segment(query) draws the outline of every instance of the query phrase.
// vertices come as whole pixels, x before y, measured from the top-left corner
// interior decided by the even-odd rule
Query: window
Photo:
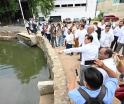
[[[68,7],[73,7],[73,4],[68,4]]]
[[[75,4],[75,6],[80,6],[80,4]]]
[[[82,6],[86,6],[86,4],[79,4]]]
[[[60,5],[55,5],[55,7],[60,7]]]
[[[124,0],[120,0],[120,3],[124,3]]]
[[[63,4],[65,5],[61,5],[61,7],[67,7],[67,4]]]

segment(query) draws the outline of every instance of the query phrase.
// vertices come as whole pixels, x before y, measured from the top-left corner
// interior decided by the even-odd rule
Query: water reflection
[[[48,80],[48,71],[46,70],[47,68],[46,61],[43,54],[40,49],[35,47],[33,48],[28,47],[23,45],[9,42],[0,42],[0,86],[0,104],[8,104],[6,103],[13,104],[38,104],[38,95],[39,93],[37,89],[37,82],[40,80]],[[6,99],[7,97],[7,101]]]

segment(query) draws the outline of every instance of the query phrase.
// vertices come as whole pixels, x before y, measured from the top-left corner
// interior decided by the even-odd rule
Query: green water
[[[48,69],[46,64],[46,60],[43,53],[40,49],[36,47],[32,47],[32,48],[25,45],[14,42],[6,42],[0,41],[0,104],[39,104],[39,92],[37,86],[38,81],[48,80]]]

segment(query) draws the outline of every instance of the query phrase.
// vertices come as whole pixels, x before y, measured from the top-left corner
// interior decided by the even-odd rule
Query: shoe
[[[81,59],[78,59],[78,61],[81,61]]]

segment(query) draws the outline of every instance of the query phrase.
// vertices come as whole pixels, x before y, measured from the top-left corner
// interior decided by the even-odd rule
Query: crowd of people
[[[124,104],[124,84],[120,85],[118,83],[119,79],[118,76],[118,72],[121,74],[121,81],[124,81],[123,76],[124,78],[124,63],[121,67],[121,71],[119,68],[117,64],[116,59],[112,56],[116,55],[119,57],[123,57],[124,53],[124,21],[123,19],[118,21],[117,25],[113,25],[113,23],[111,22],[103,22],[103,20],[101,24],[95,22],[91,25],[88,25],[83,22],[82,22],[78,25],[77,26],[74,22],[71,27],[67,27],[68,31],[66,30],[67,31],[65,36],[64,43],[66,47],[66,49],[60,51],[59,53],[63,53],[70,54],[77,52],[75,53],[80,53],[80,59],[81,63],[80,68],[80,81],[78,81],[79,87],[75,89],[74,83],[73,83],[68,86],[69,91],[68,94],[70,98],[74,104],[112,104],[114,96],[115,96]],[[122,49],[123,47],[122,54],[120,54],[121,47]]]
[[[78,81],[79,87],[75,88],[74,84],[68,86],[69,91],[68,94],[73,104],[112,104],[114,96],[115,96],[124,104],[124,85],[120,85],[118,83],[118,72],[121,74],[121,81],[124,81],[124,68],[123,64],[120,66],[116,65],[118,64],[113,56],[115,55],[119,57],[123,57],[124,53],[124,20],[120,19],[115,26],[115,23],[110,21],[108,22],[104,22],[104,20],[100,22],[94,22],[93,24],[89,24],[84,20],[83,20],[79,22],[72,22],[71,24],[63,23],[38,23],[38,25],[34,22],[32,20],[28,22],[27,29],[30,35],[30,31],[36,34],[38,29],[39,29],[42,35],[46,37],[52,46],[53,48],[60,47],[65,47],[65,49],[60,51],[59,53],[65,53],[71,55],[73,55],[73,53],[79,53],[77,54],[81,56],[80,57],[79,61],[81,61],[80,68],[80,81]],[[120,53],[122,47],[122,52],[120,56]],[[120,86],[119,88],[118,85]]]

